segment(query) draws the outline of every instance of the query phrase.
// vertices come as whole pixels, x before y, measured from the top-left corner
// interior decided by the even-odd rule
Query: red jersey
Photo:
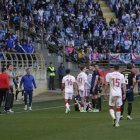
[[[5,73],[0,73],[0,88],[5,88],[10,89],[9,79],[7,74]]]

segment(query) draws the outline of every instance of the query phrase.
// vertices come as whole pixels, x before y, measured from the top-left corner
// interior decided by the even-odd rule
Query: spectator
[[[15,43],[14,39],[12,39],[11,35],[10,35],[6,42],[7,49],[9,50],[13,50],[15,47]]]

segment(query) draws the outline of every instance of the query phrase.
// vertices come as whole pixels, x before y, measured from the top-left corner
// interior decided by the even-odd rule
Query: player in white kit
[[[63,94],[65,101],[66,110],[65,113],[69,113],[70,111],[70,99],[71,101],[75,90],[75,94],[78,94],[77,86],[75,77],[70,74],[70,69],[67,69],[66,72],[66,76],[63,77],[62,82],[62,86]]]
[[[81,72],[78,74],[77,78],[77,82],[80,98],[81,96],[81,100],[80,109],[79,107],[80,112],[86,112],[86,110],[84,110],[84,103],[86,102],[87,90],[87,86],[90,86],[89,82],[88,84],[87,76],[86,72],[87,70],[86,66],[81,66],[80,68]]]
[[[109,108],[110,106],[109,112],[111,116],[113,119],[113,126],[118,127],[119,127],[119,124],[121,113],[122,98],[123,98],[123,100],[126,96],[126,87],[124,75],[119,72],[119,67],[120,66],[116,65],[114,67],[114,72],[108,73],[106,76],[105,92],[105,96],[107,96],[107,91],[106,93],[107,89],[109,83],[110,87],[109,100]],[[123,92],[125,93],[122,97],[122,87],[123,87]],[[114,107],[116,107],[116,116],[115,114]]]

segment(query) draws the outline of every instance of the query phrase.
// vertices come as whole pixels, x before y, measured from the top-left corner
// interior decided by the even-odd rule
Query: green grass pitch
[[[33,104],[33,112],[23,112],[23,105],[17,105],[14,107],[15,113],[14,114],[0,115],[0,140],[93,140],[139,140],[140,138],[140,96],[135,99],[133,110],[133,115],[132,113],[133,120],[130,121],[126,120],[126,112],[124,115],[124,119],[120,123],[121,126],[118,128],[113,128],[111,118],[108,112],[107,102],[103,102],[103,108],[102,112],[96,113],[85,113],[75,112],[73,105],[71,108],[72,110],[70,114],[65,114],[64,104],[63,100],[48,101],[44,102],[36,103]]]

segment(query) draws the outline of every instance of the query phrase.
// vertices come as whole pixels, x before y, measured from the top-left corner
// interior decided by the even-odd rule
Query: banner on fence
[[[135,63],[139,63],[140,65],[140,55],[136,54],[132,54],[132,61]]]

